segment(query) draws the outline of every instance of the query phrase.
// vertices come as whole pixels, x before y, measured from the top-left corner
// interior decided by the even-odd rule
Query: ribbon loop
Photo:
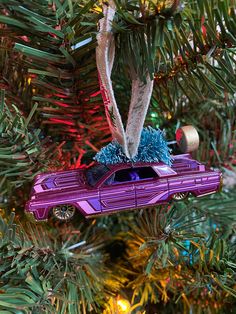
[[[147,73],[146,78],[146,83],[143,83],[138,77],[132,80],[132,93],[128,116],[126,131],[125,132],[120,113],[116,101],[112,85],[111,76],[115,54],[115,48],[114,37],[112,33],[112,24],[115,14],[115,6],[114,1],[110,0],[108,5],[103,4],[103,9],[104,17],[99,20],[99,31],[97,35],[97,39],[98,45],[96,49],[96,58],[100,88],[105,108],[106,116],[113,139],[118,141],[118,142],[122,147],[125,154],[129,159],[135,156],[137,152],[144,123],[153,89],[153,81]]]

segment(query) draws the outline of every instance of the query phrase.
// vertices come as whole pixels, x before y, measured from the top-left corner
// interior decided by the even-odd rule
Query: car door
[[[160,178],[157,173],[156,173],[152,167],[142,167],[134,169],[139,174],[139,179],[135,181],[135,185],[136,201],[137,207],[141,207],[148,206],[161,202],[165,201],[168,196],[168,182],[166,178]]]
[[[115,172],[102,184],[99,190],[100,194],[101,210],[104,211],[118,211],[124,209],[135,208],[135,194],[134,185],[128,169],[123,169]]]

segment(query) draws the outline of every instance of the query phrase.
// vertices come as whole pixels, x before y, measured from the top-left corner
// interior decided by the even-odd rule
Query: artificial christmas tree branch
[[[216,225],[216,232],[208,239],[208,234],[217,220],[224,221],[225,219],[226,224],[235,219],[235,213],[234,218],[229,216],[234,206],[235,193],[229,204],[229,211],[224,213],[218,208],[216,203],[209,199],[207,204],[198,203],[199,209],[206,204],[205,219],[198,211],[198,207],[194,211],[191,207],[184,205],[174,208],[160,208],[159,211],[153,210],[143,212],[140,216],[136,216],[136,225],[132,224],[127,243],[128,247],[127,252],[132,264],[133,274],[133,281],[129,282],[129,287],[134,291],[133,295],[134,311],[142,308],[150,299],[154,304],[159,303],[161,298],[165,304],[169,304],[169,296],[175,299],[178,304],[181,300],[182,305],[188,302],[188,307],[197,311],[197,308],[211,307],[214,301],[218,308],[227,306],[227,303],[219,303],[218,300],[219,295],[223,296],[230,295],[234,297],[236,296],[234,288],[235,272],[236,266],[234,252],[234,245],[226,242],[222,237],[225,230],[219,230],[219,224]],[[201,298],[205,298],[209,300],[206,305],[201,303],[196,303],[201,291],[205,291],[203,296],[201,292]],[[201,224],[206,234],[199,234],[195,233],[195,229],[201,230]],[[210,202],[215,205],[214,210],[208,208]],[[121,263],[120,268],[125,272],[125,267]],[[144,272],[143,270],[144,263],[146,267]],[[131,274],[130,269],[126,273]],[[208,299],[208,293],[210,293],[210,299]],[[199,281],[195,280],[197,275]]]
[[[0,272],[1,280],[0,311],[8,310],[8,313],[43,313],[54,313],[56,309],[58,314],[67,312],[77,314],[98,310],[102,300],[105,295],[99,297],[99,293],[104,289],[108,289],[108,283],[110,292],[107,295],[119,287],[119,283],[113,286],[109,276],[109,270],[105,266],[105,256],[101,254],[106,234],[101,231],[99,238],[91,224],[85,230],[82,224],[78,225],[79,231],[70,227],[64,230],[57,226],[57,230],[50,232],[46,225],[37,227],[28,223],[26,226],[14,224],[14,214],[12,214],[7,222],[1,218],[0,221],[0,255],[1,261]],[[25,232],[23,228],[27,228],[28,232]]]
[[[92,149],[85,143],[91,141],[92,136],[93,138],[104,136],[105,142],[109,137],[107,124],[97,117],[97,112],[103,111],[100,103],[100,99],[97,95],[98,85],[95,59],[83,56],[89,52],[85,41],[91,37],[93,43],[96,36],[90,32],[96,29],[96,12],[94,17],[84,15],[81,7],[74,5],[77,12],[77,23],[83,20],[86,25],[80,27],[74,26],[75,19],[69,18],[70,12],[69,2],[65,1],[63,6],[58,4],[58,7],[52,6],[46,1],[41,4],[37,1],[32,1],[22,8],[15,6],[15,2],[1,3],[3,12],[7,12],[7,18],[2,14],[2,19],[8,26],[4,25],[5,30],[12,29],[11,41],[15,48],[6,58],[8,64],[3,68],[4,80],[8,82],[7,95],[12,98],[22,87],[22,80],[26,81],[25,86],[30,94],[25,103],[20,106],[20,110],[29,112],[33,102],[38,102],[39,121],[43,122],[44,129],[53,131],[55,139],[60,141],[70,137],[88,149]],[[43,18],[47,7],[47,18]],[[92,2],[86,8],[89,12]],[[88,110],[83,110],[86,102]],[[17,70],[20,65],[23,73]],[[3,44],[8,40],[3,37]],[[57,136],[59,128],[61,136]],[[77,31],[79,36],[74,37]],[[16,101],[17,107],[21,104]],[[2,34],[7,36],[7,31]],[[20,23],[15,22],[18,18]],[[92,50],[94,55],[94,46]]]
[[[40,129],[29,130],[29,124],[37,107],[35,106],[27,118],[22,117],[21,112],[13,105],[6,105],[5,100],[5,93],[2,89],[0,92],[1,97],[0,104],[0,174],[1,178],[0,189],[0,196],[10,197],[14,194],[14,189],[21,186],[25,183],[31,181],[36,174],[49,166],[51,157],[59,154],[56,145],[51,145],[49,148],[49,140],[42,141],[40,138]],[[45,160],[46,155],[49,159]]]

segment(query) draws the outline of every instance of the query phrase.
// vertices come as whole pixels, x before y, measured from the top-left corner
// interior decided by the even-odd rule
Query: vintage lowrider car
[[[32,214],[36,220],[46,220],[50,214],[61,220],[69,220],[78,212],[87,217],[92,217],[114,212],[119,212],[129,209],[136,209],[148,207],[168,202],[172,199],[177,200],[181,200],[187,197],[189,193],[197,197],[217,192],[221,188],[222,182],[222,176],[220,171],[207,168],[204,164],[192,159],[189,154],[184,154],[173,156],[173,165],[169,166],[161,162],[143,163],[127,163],[111,165],[96,164],[87,169],[79,169],[40,174],[35,179],[30,198],[26,205],[25,211]]]

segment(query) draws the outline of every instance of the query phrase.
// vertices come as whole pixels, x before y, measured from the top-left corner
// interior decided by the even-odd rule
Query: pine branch
[[[33,0],[21,6],[15,5],[21,1],[0,1],[0,7],[3,13],[0,17],[0,21],[5,24],[3,34],[4,51],[11,51],[5,56],[5,66],[3,66],[3,78],[9,98],[13,96],[16,104],[21,104],[21,109],[29,112],[35,101],[39,104],[37,112],[45,133],[50,133],[54,140],[62,141],[67,138],[70,142],[67,148],[73,157],[78,156],[78,162],[81,158],[81,152],[98,150],[92,142],[98,142],[98,138],[101,139],[101,145],[109,139],[108,127],[105,119],[101,119],[98,113],[103,114],[103,107],[99,96],[96,65],[95,60],[95,36],[96,24],[99,14],[94,11],[92,15],[90,11],[96,1],[81,1],[79,5],[67,0],[52,6],[47,1],[41,2]],[[11,46],[6,42],[11,38]],[[22,98],[27,100],[22,103]],[[81,148],[78,152],[78,144]],[[14,97],[19,95],[18,100]]]
[[[119,67],[122,67],[122,71],[126,74],[126,68],[131,66],[137,70],[141,76],[146,63],[148,63],[150,73],[155,72],[155,95],[160,106],[165,109],[170,108],[169,112],[173,115],[176,111],[176,105],[177,101],[182,102],[184,97],[187,97],[191,105],[204,101],[210,97],[224,100],[226,94],[232,97],[236,88],[235,75],[235,43],[234,32],[235,14],[232,5],[229,1],[224,2],[220,1],[211,2],[203,1],[184,2],[184,9],[171,17],[163,17],[161,21],[157,18],[155,26],[153,21],[148,24],[137,25],[133,22],[129,21],[130,25],[135,25],[136,29],[131,31],[127,25],[123,27],[124,22],[122,19],[118,20],[119,28],[114,27],[117,32],[117,46],[119,57]],[[139,14],[135,10],[130,9],[131,14]],[[151,49],[156,52],[151,54]],[[229,12],[228,16],[224,12]],[[155,31],[157,34],[154,39]],[[167,96],[163,98],[163,94]]]
[[[236,296],[234,285],[236,265],[235,260],[235,246],[222,236],[228,234],[223,230],[219,230],[220,226],[212,236],[208,236],[214,224],[212,220],[206,219],[211,213],[216,216],[221,216],[221,221],[235,221],[234,199],[230,199],[228,204],[231,210],[223,212],[217,202],[212,202],[212,209],[206,201],[200,201],[195,210],[191,207],[182,204],[178,207],[162,208],[143,212],[142,216],[137,216],[136,223],[131,225],[131,231],[127,240],[127,252],[132,272],[128,269],[126,273],[134,278],[127,286],[133,290],[133,311],[141,310],[150,299],[152,303],[170,303],[175,300],[179,309],[186,307],[195,311],[203,306],[211,309],[213,304],[217,304],[218,309],[227,305],[231,298]],[[120,271],[126,272],[127,266],[123,267],[121,262]],[[205,218],[202,214],[200,207],[204,208]],[[231,212],[231,217],[226,216]],[[200,303],[196,302],[200,298]]]
[[[1,90],[0,112],[0,180],[1,197],[10,197],[15,193],[15,189],[32,180],[35,175],[50,165],[53,167],[53,163],[49,160],[60,153],[54,144],[49,146],[49,142],[47,139],[41,140],[40,129],[30,129],[29,124],[35,111],[37,106],[34,107],[27,118],[24,118],[18,108],[10,103],[6,104],[4,97],[5,93]]]
[[[54,226],[54,229],[49,230],[48,226],[38,226],[30,224],[24,225],[16,225],[13,221],[14,215],[11,215],[9,222],[0,218],[0,254],[1,262],[0,273],[1,277],[0,284],[1,291],[0,298],[0,311],[7,310],[11,313],[33,313],[56,313],[61,314],[66,312],[75,314],[86,313],[94,311],[98,312],[103,298],[119,287],[118,283],[115,287],[109,279],[109,270],[104,266],[105,257],[102,253],[103,243],[106,235],[99,228],[95,231],[93,222],[85,228],[82,223],[77,224],[76,228],[65,226]]]

